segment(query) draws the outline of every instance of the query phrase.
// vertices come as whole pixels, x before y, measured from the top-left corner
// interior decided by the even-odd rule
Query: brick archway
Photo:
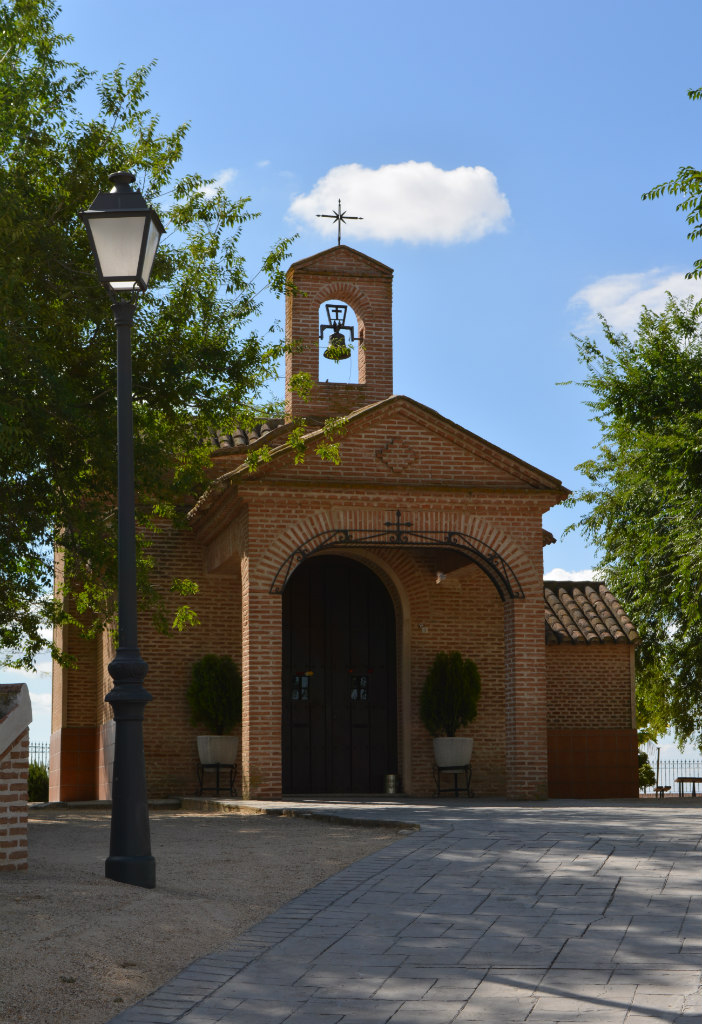
[[[542,569],[516,541],[483,518],[461,514],[460,510],[432,511],[413,508],[408,501],[409,510],[401,513],[400,524],[413,521],[411,527],[400,527],[401,533],[415,530],[423,535],[416,547],[401,538],[390,536],[398,527],[392,512],[366,508],[335,508],[313,513],[268,540],[258,564],[257,612],[249,617],[251,634],[248,641],[259,663],[266,649],[266,677],[270,691],[270,668],[274,659],[280,664],[281,640],[281,597],[287,576],[308,559],[325,557],[324,551],[383,560],[391,554],[441,547],[440,540],[480,568],[502,597],[504,642],[505,730],[508,745],[506,791],[510,797],[532,797],[544,794],[547,783],[546,737],[546,698]],[[274,735],[280,736],[280,718],[262,731],[258,746],[277,745]],[[447,541],[449,532],[472,538],[472,549]],[[401,688],[405,685],[406,668],[400,668]],[[403,700],[402,723],[410,703]],[[404,739],[400,747],[403,762],[407,743]],[[404,656],[398,646],[399,665]],[[368,542],[375,535],[376,543]]]
[[[415,530],[410,522],[402,522],[399,509],[396,513],[396,522],[388,521],[378,529],[355,529],[340,527],[323,530],[310,536],[296,547],[279,566],[270,587],[270,593],[282,593],[294,569],[308,558],[324,549],[332,548],[373,547],[432,548],[441,547],[460,551],[470,560],[475,561],[493,583],[502,599],[523,599],[524,593],[516,573],[502,555],[483,538],[457,530]]]

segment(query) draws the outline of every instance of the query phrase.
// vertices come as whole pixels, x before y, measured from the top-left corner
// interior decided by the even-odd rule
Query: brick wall
[[[98,742],[98,728],[93,721],[93,725],[75,726],[66,726],[51,733],[50,742],[49,796],[50,801],[92,800],[96,798],[96,773]],[[70,692],[70,678],[64,677],[64,690]],[[94,715],[94,702],[91,702]]]
[[[264,474],[246,477],[233,496],[199,526],[197,535],[163,532],[153,551],[164,593],[174,574],[197,580],[201,592],[191,600],[202,625],[185,633],[162,636],[144,619],[140,625],[140,648],[150,668],[144,684],[155,699],[146,707],[144,729],[149,794],[155,796],[194,791],[196,783],[196,729],[189,724],[185,695],[191,664],[204,653],[230,653],[242,666],[245,717],[241,753],[245,793],[263,797],[281,794],[281,596],[270,592],[276,574],[292,551],[326,528],[383,529],[397,506],[417,530],[442,532],[452,529],[491,545],[507,559],[528,597],[504,602],[483,570],[452,549],[421,550],[386,547],[352,550],[353,557],[365,558],[385,580],[398,609],[398,733],[404,788],[419,795],[433,792],[431,739],[418,719],[418,696],[430,663],[438,650],[457,649],[477,661],[485,683],[478,718],[466,731],[475,737],[475,791],[482,795],[542,793],[546,775],[544,641],[540,513],[552,497],[530,491],[474,489],[469,496],[453,485],[430,489],[413,480],[415,462],[400,471],[376,459],[365,485],[333,486],[312,456],[296,477],[284,482]],[[92,756],[90,771],[107,774],[98,752]],[[505,478],[504,468],[486,463],[485,474]],[[445,583],[435,585],[437,569],[447,570]],[[97,722],[84,742],[97,744]],[[450,472],[469,472],[456,458]],[[400,437],[401,424],[393,419],[393,436]],[[353,472],[354,440],[346,470]],[[102,696],[102,676],[93,689]],[[167,597],[173,612],[177,600]]]
[[[86,639],[76,625],[65,625],[55,629],[54,639],[63,652],[76,659],[76,666],[71,668],[52,662],[52,719],[50,745],[49,797],[51,801],[94,799],[97,795],[96,786],[99,712],[96,712],[97,695],[102,668],[101,663],[102,640]],[[55,554],[55,593],[59,594],[63,578],[63,559],[59,549]]]
[[[202,727],[191,725],[186,693],[193,664],[206,654],[228,654],[241,666],[242,657],[241,622],[241,577],[239,565],[229,566],[226,572],[209,573],[204,571],[204,550],[189,532],[165,531],[157,540],[154,549],[156,572],[155,581],[161,588],[165,598],[166,620],[170,624],[182,599],[167,590],[174,576],[193,579],[199,584],[199,593],[188,598],[187,602],[197,614],[201,625],[181,632],[170,630],[165,633],[158,632],[147,615],[139,616],[139,645],[142,656],[150,667],[143,684],[154,700],[144,707],[144,741],[148,790],[150,797],[195,792],[198,760],[196,737],[204,731]]]
[[[529,598],[507,603],[527,608],[527,626],[519,626],[523,637],[528,627],[532,648],[528,657],[524,640],[513,672],[540,698],[518,713],[542,716],[537,729],[532,729],[527,744],[543,743],[540,754],[528,749],[529,765],[525,778],[507,778],[504,729],[506,652],[505,631],[510,620],[496,588],[481,569],[453,550],[424,551],[386,546],[333,551],[370,562],[379,574],[396,582],[388,587],[398,609],[399,722],[401,759],[405,788],[420,795],[433,791],[431,740],[418,719],[418,696],[431,660],[438,650],[458,649],[476,659],[485,677],[485,694],[477,721],[466,732],[476,736],[476,783],[485,794],[545,786],[547,768],[545,707],[544,642],[540,520],[539,512],[523,502],[521,538],[532,557],[528,558],[513,539],[499,533],[495,524],[462,514],[465,503],[458,494],[421,495],[408,491],[394,495],[405,517],[418,529],[440,531],[451,527],[507,549],[521,581],[531,582]],[[381,529],[386,520],[392,521],[392,506],[385,511],[378,505],[387,498],[359,487],[347,492],[297,488],[279,489],[252,482],[250,519],[246,586],[251,602],[244,612],[244,643],[253,656],[244,656],[245,691],[248,711],[258,738],[252,738],[249,752],[244,738],[245,757],[266,759],[277,775],[280,754],[281,678],[280,596],[270,594],[271,584],[289,552],[326,528]],[[501,513],[514,535],[517,517],[504,494],[500,500]],[[436,585],[436,568],[449,568],[444,584]],[[443,560],[447,557],[459,560],[449,567]],[[280,792],[279,787],[266,791],[270,796]],[[324,510],[310,516],[310,507]]]
[[[546,644],[546,660],[548,684],[548,729],[565,728],[630,728],[635,726],[633,685],[634,681],[633,654],[634,648],[629,643],[614,643],[572,644]]]
[[[634,648],[630,643],[550,644],[546,646],[548,689],[548,734],[549,792],[552,797],[589,798],[637,797],[638,793],[638,747],[635,717],[634,686]]]
[[[483,686],[477,719],[461,732],[474,738],[473,789],[478,796],[544,795],[550,782],[555,794],[572,785],[571,753],[566,738],[553,730],[632,727],[632,647],[626,645],[545,645],[539,511],[523,501],[521,530],[515,508],[520,496],[502,496],[494,509],[482,498],[486,519],[461,514],[466,504],[457,494],[419,495],[410,491],[394,495],[408,520],[426,530],[453,527],[510,552],[511,564],[529,597],[504,601],[494,583],[476,563],[450,548],[419,549],[387,546],[330,550],[364,561],[380,576],[394,601],[397,627],[399,769],[407,792],[429,796],[433,791],[431,739],[418,717],[419,694],[436,651],[458,649],[478,663]],[[378,509],[379,494],[355,488],[345,494],[320,487],[277,488],[251,479],[251,494],[229,525],[228,540],[220,530],[210,546],[190,535],[162,534],[155,551],[164,589],[173,574],[195,577],[201,589],[192,602],[203,625],[187,633],[163,636],[143,620],[139,643],[150,666],[146,684],[154,699],[145,714],[145,743],[150,795],[158,796],[195,791],[197,728],[190,726],[185,696],[191,664],[206,652],[230,653],[241,666],[244,683],[244,713],[247,724],[242,736],[240,769],[246,795],[263,797],[280,795],[282,699],[281,692],[281,596],[270,592],[273,578],[289,553],[324,528],[379,529],[393,514]],[[501,518],[512,536],[496,529]],[[587,743],[603,745],[592,733]],[[310,516],[310,506],[325,510]],[[110,795],[104,785],[97,795]],[[437,586],[437,571],[445,573]]]
[[[0,752],[0,871],[23,870],[27,868],[28,860],[27,819],[27,797],[29,742],[29,731],[26,727],[7,748]]]
[[[457,650],[475,661],[481,674],[481,695],[476,719],[457,733],[474,738],[473,765],[473,789],[482,796],[503,795],[506,789],[505,742],[505,669],[504,606],[495,586],[477,566],[450,552],[419,552],[406,561],[415,563],[411,578],[406,565],[402,577],[407,584],[410,607],[409,637],[410,657],[410,681],[408,693],[410,730],[409,739],[411,766],[407,788],[418,795],[430,795],[434,792],[432,739],[420,719],[418,710],[421,692],[428,672],[437,652]],[[445,580],[436,584],[436,571],[445,571]],[[451,567],[448,558],[461,559]]]

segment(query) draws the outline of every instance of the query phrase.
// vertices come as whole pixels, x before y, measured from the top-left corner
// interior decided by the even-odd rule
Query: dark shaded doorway
[[[382,793],[386,774],[397,772],[397,713],[395,659],[395,618],[392,600],[379,578],[367,567],[349,558],[325,556],[306,560],[292,575],[283,595],[283,790],[288,793]]]

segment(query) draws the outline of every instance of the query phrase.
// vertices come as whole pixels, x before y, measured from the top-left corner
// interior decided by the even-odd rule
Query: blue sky
[[[151,78],[150,104],[166,129],[191,121],[182,169],[218,178],[233,195],[249,195],[262,215],[245,237],[244,250],[252,260],[279,236],[299,231],[293,258],[300,258],[336,242],[313,214],[330,211],[339,195],[347,212],[365,217],[343,233],[344,240],[394,268],[395,391],[414,398],[577,488],[580,480],[574,466],[588,457],[597,439],[579,388],[555,385],[581,376],[571,332],[597,334],[597,310],[622,330],[632,326],[642,302],[659,306],[667,288],[682,296],[695,290],[682,276],[694,259],[684,223],[670,198],[644,204],[640,193],[674,175],[680,164],[700,164],[700,105],[687,100],[686,90],[700,85],[702,10],[697,0],[677,0],[670,8],[649,0],[596,0],[587,4],[507,2],[359,0],[353,4],[208,1],[197,6],[183,0],[151,0],[122,12],[87,0],[65,0],[58,27],[75,37],[69,55],[99,72],[159,60]],[[576,534],[545,550],[546,572],[587,573],[597,558]],[[32,739],[48,738],[45,675],[29,680],[36,698]],[[547,515],[544,525],[559,537],[575,514],[558,508]],[[265,316],[281,317],[283,307],[271,302]]]

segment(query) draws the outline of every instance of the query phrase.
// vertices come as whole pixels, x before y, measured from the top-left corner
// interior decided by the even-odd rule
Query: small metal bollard
[[[397,776],[394,774],[389,774],[385,776],[385,794],[395,794],[397,791]]]

